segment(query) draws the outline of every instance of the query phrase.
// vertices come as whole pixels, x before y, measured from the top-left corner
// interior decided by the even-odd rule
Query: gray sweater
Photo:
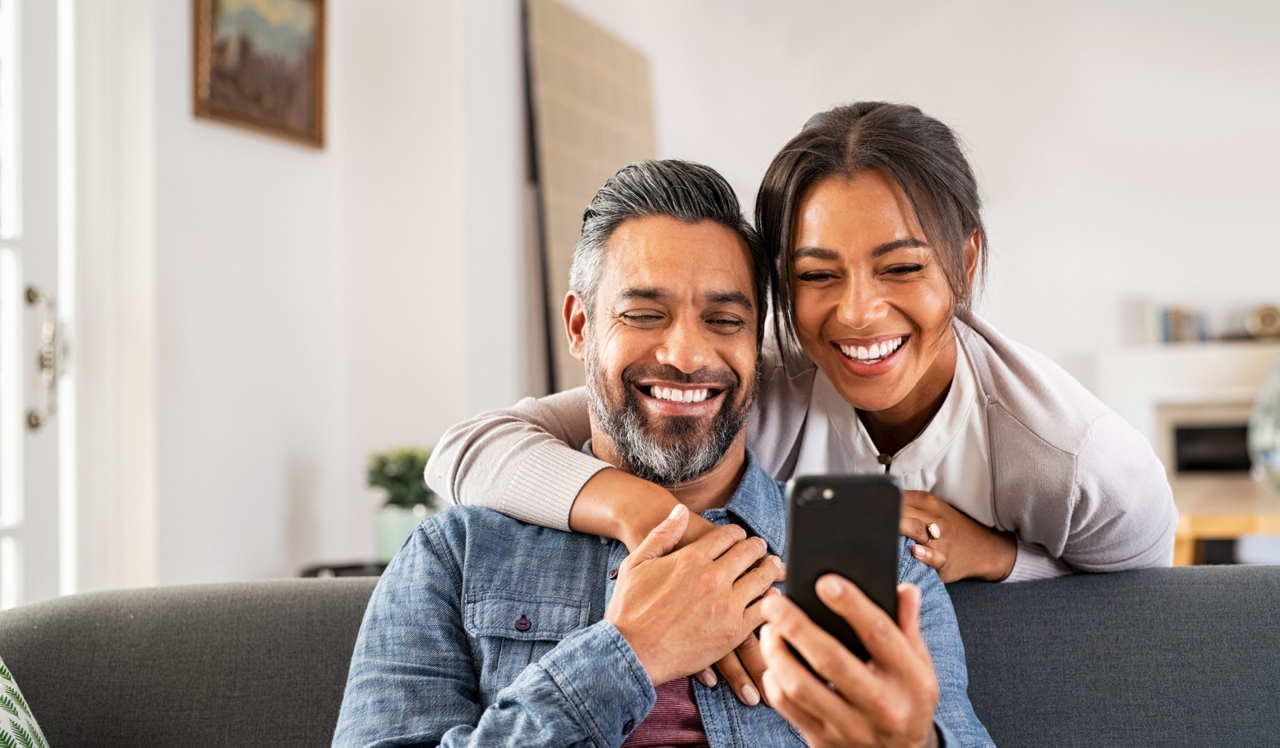
[[[955,323],[957,337],[973,364],[988,425],[993,515],[997,529],[1015,532],[1019,540],[1018,557],[1010,581],[1056,576],[1074,569],[1097,572],[1170,565],[1178,517],[1165,472],[1146,439],[1051,360],[1009,340],[972,313],[962,313]],[[581,388],[538,399],[526,398],[511,409],[486,412],[450,429],[435,448],[425,474],[429,485],[448,501],[485,506],[530,523],[567,530],[571,505],[585,482],[607,464],[577,450],[591,436],[585,390]],[[762,388],[749,420],[747,442],[763,467],[781,481],[790,477],[798,454],[816,370],[811,361],[786,361],[771,343],[765,345]]]

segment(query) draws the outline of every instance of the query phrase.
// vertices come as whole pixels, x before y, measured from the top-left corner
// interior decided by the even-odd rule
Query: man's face
[[[757,314],[748,249],[736,233],[709,220],[691,225],[670,217],[647,217],[626,221],[612,234],[607,246],[592,319],[587,323],[582,305],[572,295],[565,307],[566,320],[574,355],[586,361],[589,397],[595,424],[609,439],[623,466],[642,478],[667,486],[682,484],[710,470],[721,460],[744,426],[757,382]]]

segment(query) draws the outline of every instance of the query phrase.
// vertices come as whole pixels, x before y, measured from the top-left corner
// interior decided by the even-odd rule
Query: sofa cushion
[[[1280,733],[1280,624],[1280,567],[1210,567],[1206,566],[1078,576],[1034,582],[995,584],[968,582],[949,585],[967,652],[971,702],[998,745],[1093,746],[1147,745],[1151,746],[1274,745]]]
[[[328,746],[332,739],[356,636],[376,578],[295,580],[156,588],[83,594],[19,607],[0,614],[0,648],[12,669],[22,675],[25,695],[52,746],[218,746],[229,745]]]
[[[37,723],[30,707],[17,684],[15,677],[0,657],[0,746],[37,746],[47,748],[47,743]]]

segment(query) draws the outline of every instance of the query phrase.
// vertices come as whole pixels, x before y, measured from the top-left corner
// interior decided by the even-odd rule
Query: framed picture
[[[194,115],[242,126],[323,148],[324,118],[325,0],[193,0],[194,36]]]

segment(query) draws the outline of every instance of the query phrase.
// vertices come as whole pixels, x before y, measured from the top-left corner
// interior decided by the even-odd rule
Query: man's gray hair
[[[576,247],[570,271],[570,289],[583,301],[588,321],[593,320],[596,292],[602,272],[605,246],[616,229],[627,220],[653,216],[666,216],[691,224],[710,220],[737,233],[747,246],[751,257],[758,315],[758,330],[762,335],[770,268],[754,230],[743,216],[733,189],[719,173],[707,166],[682,160],[649,160],[630,164],[619,171],[604,184],[584,211],[581,237]]]

